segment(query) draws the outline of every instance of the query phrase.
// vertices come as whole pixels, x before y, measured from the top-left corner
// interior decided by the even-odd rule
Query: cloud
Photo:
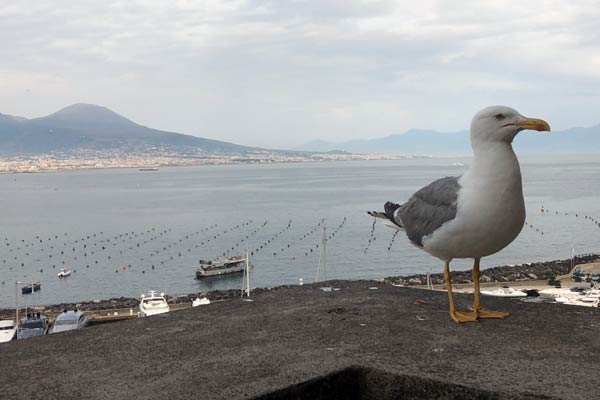
[[[456,130],[467,127],[472,114],[485,105],[503,103],[552,120],[556,127],[599,123],[592,95],[600,89],[600,31],[596,28],[600,13],[598,1],[532,1],[518,5],[497,1],[452,2],[421,0],[418,4],[401,1],[261,1],[255,0],[205,1],[43,1],[25,0],[0,6],[0,50],[3,55],[0,88],[0,112],[41,116],[77,100],[103,104],[145,125],[247,144],[290,146],[315,138],[334,140],[381,136],[414,127]]]

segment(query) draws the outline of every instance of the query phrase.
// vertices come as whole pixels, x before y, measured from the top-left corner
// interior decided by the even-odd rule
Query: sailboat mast
[[[250,297],[250,282],[249,277],[250,273],[249,256],[248,251],[246,251],[246,260],[245,264],[246,272],[246,287],[247,285],[246,291],[247,297]]]
[[[327,240],[326,235],[326,227],[324,224],[323,228],[322,247],[323,268],[324,274],[323,272],[324,278],[324,280],[327,280],[327,271],[326,260],[327,262],[326,255],[326,244]]]
[[[321,265],[323,265],[324,273],[324,277],[326,281],[326,227],[324,223],[323,228],[323,233],[321,243],[321,251],[316,275],[315,282],[319,282],[319,274],[321,267]]]

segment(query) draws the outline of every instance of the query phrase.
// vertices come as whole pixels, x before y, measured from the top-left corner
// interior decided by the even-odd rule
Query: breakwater
[[[533,280],[549,280],[561,275],[569,273],[573,265],[583,264],[600,261],[600,253],[578,255],[571,259],[563,259],[550,261],[498,266],[481,270],[481,282],[509,282]],[[407,276],[398,276],[388,277],[384,279],[387,283],[405,285],[423,285],[427,284],[427,274],[415,274]],[[452,271],[452,277],[453,283],[458,283],[465,284],[472,283],[472,270],[465,271]],[[430,274],[430,279],[433,284],[444,284],[443,273],[437,273],[435,274]]]
[[[108,299],[73,303],[64,303],[32,307],[29,310],[52,314],[58,314],[65,310],[97,311],[132,308],[137,310],[140,301],[139,298],[127,297],[122,296]],[[164,295],[170,305],[185,304],[189,304],[198,297],[205,297],[212,301],[218,301],[241,297],[241,289],[229,289],[227,290],[216,290],[205,293],[199,293],[175,296]],[[265,292],[277,291],[285,289],[296,285],[285,285],[271,288],[260,288],[252,289],[252,294],[259,294]],[[14,314],[15,309],[0,309],[0,316],[8,317]]]

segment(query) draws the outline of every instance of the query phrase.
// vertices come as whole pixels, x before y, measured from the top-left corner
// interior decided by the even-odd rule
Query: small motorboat
[[[41,283],[37,282],[38,283],[33,283],[21,287],[22,291],[22,294],[30,294],[36,291],[42,290],[41,289]]]
[[[560,296],[555,298],[555,302],[560,304],[580,306],[591,307],[598,307],[600,302],[600,298],[593,296],[569,297]]]
[[[482,290],[479,292],[483,295],[499,297],[509,297],[513,298],[522,297],[527,297],[527,293],[520,291],[508,286],[504,286],[500,288],[493,290]]]
[[[60,269],[60,270],[57,275],[58,278],[64,278],[70,276],[72,272],[70,269]]]
[[[0,343],[8,342],[12,340],[16,335],[17,328],[13,320],[0,320]]]
[[[155,315],[169,312],[170,308],[163,292],[158,296],[154,290],[150,290],[148,297],[142,293],[139,306],[140,311],[140,315],[143,317]]]
[[[205,298],[201,298],[197,297],[192,303],[192,307],[195,307],[203,305],[208,305],[210,304],[210,300],[208,298],[204,297]]]
[[[66,310],[57,316],[50,331],[50,334],[54,334],[71,330],[77,330],[82,328],[88,325],[89,321],[83,312],[78,310],[72,311],[66,311]]]

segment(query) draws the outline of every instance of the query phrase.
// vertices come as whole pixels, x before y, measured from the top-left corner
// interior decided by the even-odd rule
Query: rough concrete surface
[[[326,284],[341,290],[326,292],[319,289],[324,283],[276,289],[258,294],[251,303],[235,299],[192,309],[153,317],[97,326],[78,331],[0,345],[0,391],[2,398],[53,399],[227,399],[260,398],[266,399],[317,398],[553,398],[576,399],[597,397],[600,341],[600,313],[597,309],[551,304],[533,304],[511,299],[483,298],[483,307],[514,313],[507,319],[456,325],[448,316],[446,293],[404,288],[365,281],[333,281]],[[458,307],[464,309],[471,305],[471,296],[456,295]]]

